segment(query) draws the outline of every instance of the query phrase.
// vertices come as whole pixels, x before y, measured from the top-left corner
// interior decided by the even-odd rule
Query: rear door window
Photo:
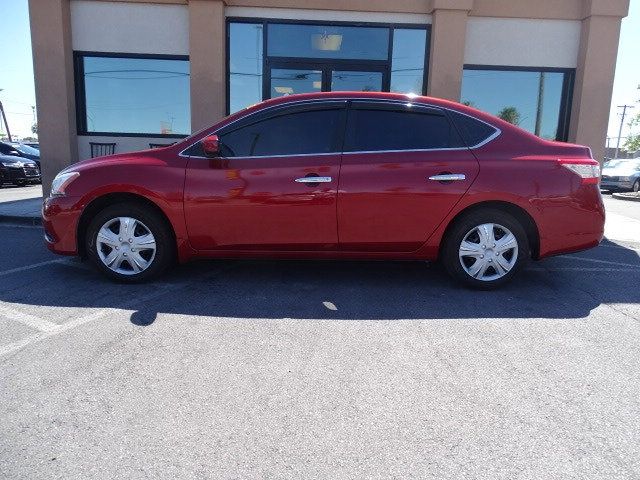
[[[458,133],[442,110],[435,108],[412,105],[400,105],[377,103],[358,103],[354,102],[349,111],[344,151],[349,152],[391,151],[414,150],[428,150],[454,148],[465,148],[464,144]]]

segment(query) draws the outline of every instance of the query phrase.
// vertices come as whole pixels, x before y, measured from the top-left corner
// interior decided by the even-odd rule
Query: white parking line
[[[627,246],[619,244],[607,245],[601,244],[596,248],[612,248],[616,249],[627,250],[640,253],[640,248],[638,248],[634,246]]]
[[[128,302],[124,302],[121,308],[104,308],[90,313],[75,320],[62,324],[52,324],[56,327],[46,331],[41,328],[42,334],[31,336],[25,339],[0,347],[0,357],[17,351],[30,344],[78,327],[86,323],[100,319],[109,315],[136,311],[136,305],[142,305],[143,306],[152,300],[166,295],[167,293],[184,288],[188,288],[192,284],[220,274],[225,270],[232,267],[227,267],[212,271],[196,276],[185,282],[162,285],[155,289],[147,295],[140,296]],[[34,317],[25,321],[19,317],[14,319],[26,324],[28,320],[35,323],[47,321]],[[20,312],[15,312],[19,315],[24,315]],[[46,326],[42,322],[40,326]]]
[[[586,257],[570,255],[561,257],[565,259],[587,261],[595,263],[605,264],[619,266],[636,268],[640,268],[640,264],[631,264],[627,263],[615,262],[603,260],[594,259]]]
[[[43,266],[52,264],[59,263],[67,262],[69,260],[64,258],[58,258],[60,259],[55,259],[38,263],[16,268],[11,269],[3,271],[0,271],[0,277],[20,272],[29,270]]]
[[[527,271],[542,271],[546,272],[567,271],[574,271],[597,272],[638,272],[638,269],[628,268],[622,268],[600,267],[553,267],[549,268],[541,267],[534,267],[530,268],[527,268]]]
[[[42,333],[37,335],[33,335],[25,338],[21,340],[4,346],[0,346],[0,357],[4,356],[4,355],[20,349],[29,344],[37,340],[42,337]]]
[[[60,325],[37,317],[25,312],[22,312],[14,308],[11,308],[9,303],[0,303],[0,315],[13,320],[17,321],[42,332],[51,332],[59,329]]]

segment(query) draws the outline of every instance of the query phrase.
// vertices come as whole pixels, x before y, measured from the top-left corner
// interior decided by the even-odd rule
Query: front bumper
[[[50,197],[43,200],[42,215],[45,243],[48,249],[57,254],[70,255],[76,255],[78,252],[77,241],[77,228],[82,209],[79,203],[80,197]]]
[[[36,183],[41,181],[41,177],[40,172],[36,167],[20,167],[18,168],[8,167],[3,170],[3,175],[5,183],[22,183],[20,182]]]

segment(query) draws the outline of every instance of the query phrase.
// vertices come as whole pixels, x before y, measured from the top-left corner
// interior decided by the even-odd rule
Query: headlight
[[[61,196],[65,195],[65,190],[68,185],[76,178],[81,174],[78,172],[70,171],[72,172],[62,172],[57,175],[52,182],[51,191],[50,196]]]
[[[3,165],[7,167],[21,168],[23,166],[22,162],[7,162],[3,161],[2,164]]]

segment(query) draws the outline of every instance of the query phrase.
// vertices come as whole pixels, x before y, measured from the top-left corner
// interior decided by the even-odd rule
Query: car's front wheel
[[[142,205],[132,204],[118,204],[107,207],[95,216],[87,229],[86,242],[86,250],[90,259],[105,275],[114,280],[131,283],[148,280],[159,275],[172,263],[175,243],[169,229],[161,215],[153,209]]]
[[[530,250],[526,233],[520,222],[511,215],[500,210],[485,209],[468,213],[457,220],[448,233],[444,241],[441,259],[449,274],[466,285],[474,288],[491,289],[502,285],[510,280],[530,257]]]

